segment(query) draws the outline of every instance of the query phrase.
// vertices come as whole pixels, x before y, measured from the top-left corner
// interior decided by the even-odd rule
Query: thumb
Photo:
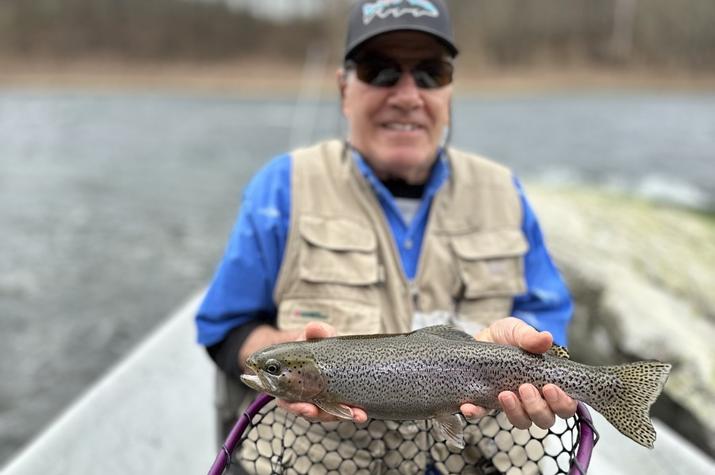
[[[309,322],[304,328],[303,332],[298,340],[316,339],[332,337],[338,335],[334,327],[328,324],[321,322],[317,322]]]
[[[535,329],[518,318],[512,317],[509,317],[495,321],[487,328],[481,332],[478,339],[508,345],[517,346],[527,351],[535,353],[542,353],[548,350],[551,346],[553,342],[552,335],[548,332],[540,332]]]

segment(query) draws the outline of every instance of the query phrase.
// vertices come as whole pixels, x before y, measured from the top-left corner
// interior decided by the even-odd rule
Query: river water
[[[311,140],[345,134],[336,102],[307,102],[297,109],[293,100],[259,100],[235,96],[0,90],[0,465],[196,290],[207,284],[235,217],[244,183],[269,157]],[[715,93],[576,92],[560,94],[461,97],[455,102],[453,144],[490,156],[514,168],[520,177],[532,181],[589,183],[626,191],[653,199],[712,210],[715,203]]]

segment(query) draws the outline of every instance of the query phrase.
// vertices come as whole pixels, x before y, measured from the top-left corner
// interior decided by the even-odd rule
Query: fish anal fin
[[[432,419],[433,424],[439,435],[445,438],[447,442],[450,442],[459,449],[463,449],[465,445],[463,433],[463,427],[461,418],[456,414],[438,416]]]
[[[570,355],[568,350],[566,347],[553,344],[549,350],[548,349],[547,354],[549,354],[553,356],[561,358],[570,359]]]
[[[324,411],[341,419],[349,420],[353,420],[353,415],[352,411],[349,407],[345,405],[322,400],[314,400],[313,403],[317,406]]]

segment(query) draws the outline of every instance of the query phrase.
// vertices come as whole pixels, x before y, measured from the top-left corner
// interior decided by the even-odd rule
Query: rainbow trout
[[[650,408],[662,390],[672,366],[659,362],[639,362],[615,366],[590,366],[571,361],[559,346],[544,354],[533,354],[512,346],[477,341],[471,336],[450,326],[433,326],[405,334],[351,336],[278,344],[256,352],[247,359],[246,366],[254,374],[243,374],[240,379],[248,386],[285,400],[310,402],[339,418],[350,419],[352,414],[344,405],[361,407],[374,419],[405,420],[432,419],[436,428],[457,446],[463,447],[462,426],[458,415],[460,404],[471,403],[491,409],[499,409],[497,396],[502,390],[516,391],[521,384],[531,383],[540,388],[549,383],[556,384],[572,397],[591,405],[622,433],[641,445],[652,448],[656,435],[649,417]]]

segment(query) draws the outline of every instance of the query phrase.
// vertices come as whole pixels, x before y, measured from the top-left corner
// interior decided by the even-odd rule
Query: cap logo
[[[439,10],[429,0],[378,0],[371,3],[366,3],[362,6],[363,20],[363,24],[367,25],[376,17],[383,19],[392,16],[396,18],[400,17],[406,14],[410,14],[415,17],[427,16],[434,17],[439,17]]]

